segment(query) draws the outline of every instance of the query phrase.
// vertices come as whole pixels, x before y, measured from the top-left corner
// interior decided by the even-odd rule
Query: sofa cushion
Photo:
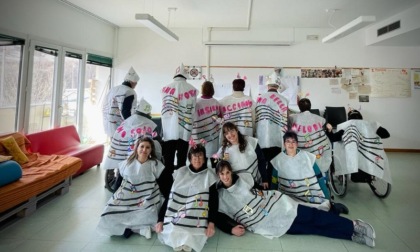
[[[20,164],[23,164],[28,162],[29,161],[27,157],[22,151],[19,147],[13,136],[10,136],[0,139],[0,142],[7,151],[13,158],[16,161]]]
[[[4,134],[0,134],[0,139],[10,136],[12,136],[15,140],[19,147],[25,155],[28,154],[27,148],[29,148],[31,143],[23,134],[16,132],[12,133]],[[7,155],[7,149],[5,149],[0,143],[0,155]]]
[[[11,160],[9,161],[1,162],[0,165],[0,187],[4,185],[6,185],[20,179],[22,176],[22,170],[20,166],[17,162]]]
[[[0,163],[3,162],[7,161],[13,158],[12,156],[8,156],[0,155]]]

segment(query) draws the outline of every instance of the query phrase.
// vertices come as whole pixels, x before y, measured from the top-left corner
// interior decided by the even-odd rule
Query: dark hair
[[[291,138],[292,138],[297,142],[298,142],[298,138],[296,132],[292,131],[293,130],[289,130],[285,132],[283,136],[283,142],[286,142],[286,139]]]
[[[233,172],[233,169],[231,165],[228,161],[224,160],[222,160],[218,162],[215,169],[216,173],[217,174],[218,174],[224,170],[225,169],[229,170],[229,171]]]
[[[226,147],[231,146],[230,142],[227,139],[225,135],[226,132],[232,130],[238,131],[237,132],[238,135],[239,149],[242,154],[244,152],[247,145],[247,142],[245,138],[239,130],[237,126],[231,122],[227,122],[223,125],[222,130],[223,134],[222,149],[222,156],[224,152],[226,148]]]
[[[214,93],[215,93],[213,85],[213,83],[209,81],[205,81],[202,85],[201,87],[201,91],[202,95],[206,96],[213,97]]]
[[[232,83],[233,87],[233,90],[236,91],[244,91],[245,85],[245,81],[242,79],[235,79],[235,81],[234,79]]]
[[[307,98],[303,98],[298,101],[298,106],[301,112],[308,111],[311,109],[311,103],[309,99]]]
[[[203,154],[204,158],[206,158],[206,150],[204,146],[200,143],[197,143],[195,147],[191,147],[188,153],[188,158],[190,162],[193,154],[194,155],[201,153]]]
[[[156,152],[154,142],[150,137],[144,136],[140,138],[139,138],[136,143],[135,146],[133,153],[129,156],[127,160],[127,164],[131,164],[134,160],[138,158],[138,155],[137,150],[141,142],[149,142],[151,146],[151,152],[149,158],[149,159],[154,160],[156,161],[156,165],[158,159],[156,155]]]
[[[362,114],[357,110],[352,110],[348,112],[348,120],[354,119],[363,120]]]

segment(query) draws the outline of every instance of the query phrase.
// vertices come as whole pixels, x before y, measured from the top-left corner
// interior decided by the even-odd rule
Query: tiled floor
[[[128,239],[102,236],[95,231],[100,215],[105,204],[111,195],[103,186],[104,170],[93,168],[84,174],[74,179],[69,193],[58,197],[43,205],[32,215],[25,218],[2,224],[0,228],[0,251],[26,251],[30,252],[63,251],[173,251],[169,247],[162,245],[156,238],[156,233],[149,241],[138,235],[134,235]],[[420,175],[420,154],[398,153],[388,153],[393,179],[392,192],[388,198],[381,200],[374,196],[367,184],[360,184],[350,183],[348,195],[338,201],[345,203],[350,209],[349,218],[360,218],[373,224],[377,234],[375,251],[420,251],[420,203],[419,199],[420,185],[419,181]],[[248,233],[243,237],[234,237],[217,230],[216,235],[209,240],[203,251],[336,251],[373,251],[371,248],[351,242],[315,236],[298,236],[286,235],[277,239],[268,239],[261,236]]]

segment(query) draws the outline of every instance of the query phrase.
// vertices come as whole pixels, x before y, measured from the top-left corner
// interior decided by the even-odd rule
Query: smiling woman
[[[239,176],[232,173],[232,168],[229,162],[221,160],[215,168],[220,180],[214,187],[218,190],[219,200],[219,213],[216,219],[216,226],[224,232],[237,236],[241,236],[245,234],[245,230],[268,237],[279,237],[285,234],[312,234],[339,239],[351,240],[371,247],[375,247],[375,231],[371,225],[360,220],[352,221],[334,214],[309,207],[300,204],[296,201],[280,192],[275,190],[262,190],[253,180],[251,174],[243,174]]]

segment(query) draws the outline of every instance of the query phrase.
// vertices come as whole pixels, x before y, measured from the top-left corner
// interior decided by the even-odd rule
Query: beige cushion
[[[13,136],[10,136],[0,139],[0,143],[7,151],[13,158],[13,160],[14,160],[20,164],[23,164],[28,162],[29,161],[27,157],[22,151],[19,147]]]

